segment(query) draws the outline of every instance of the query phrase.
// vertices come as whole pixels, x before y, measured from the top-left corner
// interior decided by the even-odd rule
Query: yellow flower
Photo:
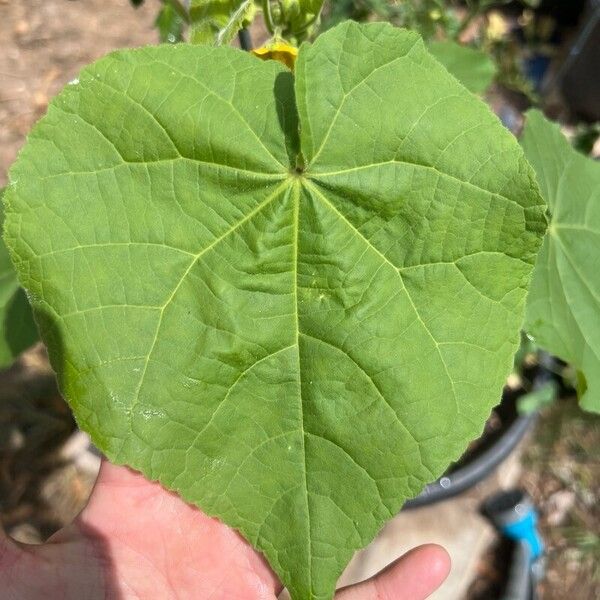
[[[264,60],[276,60],[287,66],[293,72],[295,63],[298,53],[298,49],[284,42],[277,41],[268,44],[258,49],[252,50],[252,54]]]
[[[491,11],[488,16],[488,21],[487,34],[490,39],[498,41],[505,37],[509,30],[508,23],[502,14],[496,11]]]

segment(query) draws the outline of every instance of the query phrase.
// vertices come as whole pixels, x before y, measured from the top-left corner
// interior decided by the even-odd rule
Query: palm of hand
[[[0,587],[6,600],[13,598],[21,600],[55,599],[68,600],[125,599],[274,600],[282,586],[263,558],[234,531],[187,504],[174,494],[123,467],[117,467],[105,462],[88,505],[72,525],[57,533],[43,546],[20,546],[0,536]],[[338,592],[335,600],[417,600],[426,598],[443,581],[449,569],[448,555],[438,546],[424,546],[408,554],[371,580]]]

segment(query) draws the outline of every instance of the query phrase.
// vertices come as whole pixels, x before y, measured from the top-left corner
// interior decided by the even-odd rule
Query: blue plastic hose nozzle
[[[544,544],[537,527],[538,515],[532,500],[523,490],[514,489],[498,493],[486,500],[483,508],[486,515],[504,536],[517,542],[524,542],[529,546],[531,563],[535,561],[543,555],[544,549]]]

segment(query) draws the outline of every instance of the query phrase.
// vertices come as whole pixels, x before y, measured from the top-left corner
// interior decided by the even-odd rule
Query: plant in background
[[[476,46],[470,47],[459,42],[459,36],[475,17],[486,9],[486,3],[478,2],[470,3],[466,12],[462,5],[444,0],[417,0],[392,2],[388,0],[348,0],[341,2],[325,3],[323,25],[325,29],[348,17],[358,21],[384,20],[419,33],[428,44],[430,50],[445,67],[474,93],[483,93],[489,86],[497,73],[496,65],[489,55]]]
[[[168,0],[164,0],[156,22],[160,35],[161,41],[172,43],[181,41],[186,37],[194,44],[229,44],[239,30],[250,25],[258,13],[262,14],[265,26],[275,41],[282,39],[297,44],[311,36],[318,22],[324,0]],[[144,0],[131,0],[134,5],[140,5]]]
[[[574,148],[585,155],[592,155],[597,144],[600,150],[600,122],[590,124],[584,123],[578,125],[575,130],[572,142]],[[596,151],[597,156],[600,152]]]
[[[189,15],[186,0],[161,0],[161,5],[155,20],[155,25],[158,31],[160,41],[166,43],[177,43],[183,41],[186,27],[189,22]],[[130,0],[131,4],[136,8],[144,4],[145,0]]]
[[[477,74],[475,81],[477,85],[471,89],[478,94],[484,91],[495,78],[506,87],[521,92],[533,100],[535,96],[534,88],[523,74],[521,50],[511,38],[506,19],[495,9],[509,4],[509,0],[469,0],[465,1],[443,0],[345,0],[339,2],[325,3],[324,26],[328,27],[348,17],[357,21],[384,20],[418,32],[431,46],[437,57],[450,69],[458,65],[457,71],[450,70],[458,77],[470,71]],[[537,7],[539,0],[520,0],[525,9]],[[466,46],[463,42],[466,33],[470,39]],[[443,60],[448,52],[449,56],[448,64]],[[473,78],[468,78],[463,83],[470,83]],[[436,45],[442,43],[436,53]]]
[[[192,43],[213,43],[217,45],[228,44],[240,29],[251,23],[257,11],[257,2],[250,0],[231,0],[227,2],[216,0],[191,0],[189,11],[190,34],[189,38]]]
[[[184,33],[188,20],[187,13],[177,9],[175,4],[165,0],[156,18],[155,23],[159,33],[159,38],[162,43],[176,43],[184,41]]]
[[[552,225],[538,260],[528,311],[528,331],[552,352],[543,287],[569,298],[569,314],[550,323],[565,337],[579,323],[581,350],[569,356],[588,380],[584,406],[596,410],[591,316],[598,311],[594,263],[571,238],[550,239],[562,222],[594,235],[600,216],[590,201],[597,187],[591,167],[565,156],[553,130],[541,156],[535,152],[539,116],[531,114],[524,142],[534,173],[517,142],[485,106],[438,63],[417,34],[382,24],[345,23],[300,47],[294,70],[224,46],[259,4],[236,2],[224,18],[213,12],[192,23],[192,38],[212,44],[163,46],[117,52],[90,66],[50,104],[48,114],[36,125],[11,172],[6,201],[5,239],[22,284],[27,289],[60,386],[79,423],[112,461],[132,466],[238,530],[265,555],[294,598],[331,598],[337,578],[356,549],[365,546],[401,505],[442,472],[480,432],[492,406],[496,404],[518,347],[529,280],[546,227],[545,206],[535,180],[536,172],[549,203]],[[321,2],[282,2],[270,16],[273,39],[308,36],[317,21]],[[561,170],[577,193],[572,211],[555,176]],[[574,265],[565,250],[554,272],[556,242],[577,253]]]
[[[326,4],[324,19],[324,27],[329,28],[347,19],[359,21],[382,20],[391,22],[398,26],[417,31],[426,40],[433,38],[440,32],[458,31],[461,22],[452,10],[448,1],[444,0],[419,0],[401,1],[379,0],[343,0],[339,2],[330,2]]]
[[[193,43],[222,45],[229,43],[240,29],[249,27],[259,13],[271,38],[266,50],[267,54],[274,48],[276,53],[281,42],[294,45],[313,37],[320,28],[327,29],[347,18],[359,21],[372,20],[384,20],[417,32],[428,42],[430,49],[442,63],[474,93],[483,93],[496,77],[506,85],[533,96],[533,91],[522,74],[515,49],[505,35],[497,36],[497,28],[491,24],[481,27],[468,45],[461,43],[459,38],[475,19],[488,19],[489,11],[492,7],[508,3],[503,0],[470,0],[466,3],[444,0],[411,0],[393,2],[388,0],[353,0],[337,2],[324,2],[320,0],[192,0],[185,2],[178,0],[165,0],[156,22],[163,42],[180,42],[186,37]],[[523,5],[534,6],[537,0],[523,0]]]
[[[575,151],[560,132],[557,126],[549,123],[539,111],[530,111],[527,116],[522,142],[527,157],[535,169],[542,192],[548,203],[550,226],[538,259],[528,301],[525,327],[540,346],[573,365],[578,371],[578,388],[581,405],[588,410],[600,413],[600,164]]]

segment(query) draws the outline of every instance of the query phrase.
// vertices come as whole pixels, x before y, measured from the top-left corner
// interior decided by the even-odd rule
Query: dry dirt
[[[158,38],[152,24],[159,4],[158,0],[149,0],[135,11],[127,0],[0,0],[0,185],[6,184],[6,174],[33,123],[44,114],[49,100],[88,63],[117,48],[155,43]]]

